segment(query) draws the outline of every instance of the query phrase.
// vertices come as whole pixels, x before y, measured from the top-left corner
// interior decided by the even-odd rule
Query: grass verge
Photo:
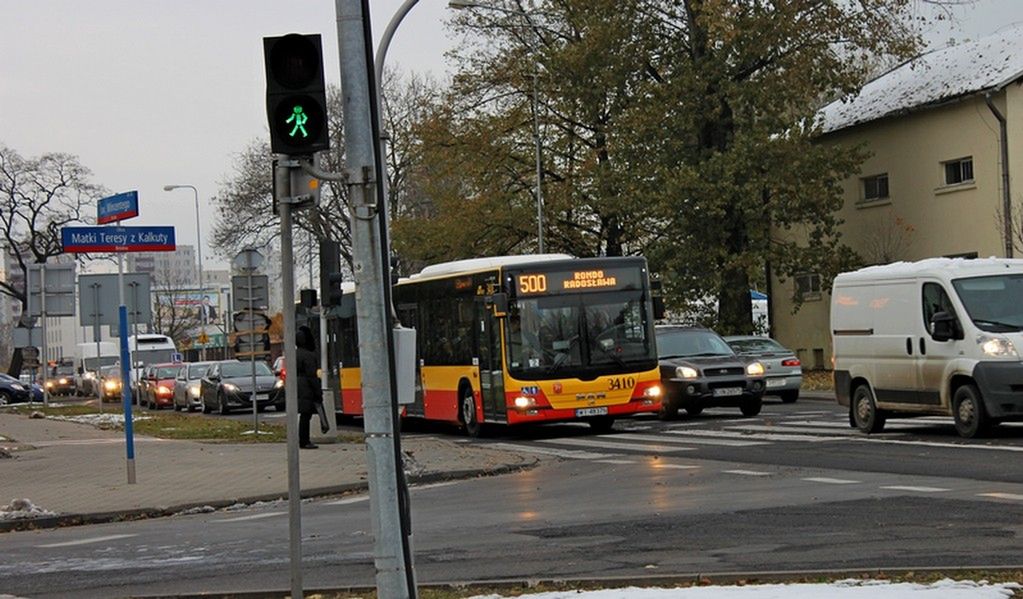
[[[801,389],[808,391],[834,391],[832,371],[826,370],[804,370]]]

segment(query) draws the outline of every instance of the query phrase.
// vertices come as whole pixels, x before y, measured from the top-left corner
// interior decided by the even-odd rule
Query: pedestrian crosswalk
[[[994,440],[982,443],[960,439],[955,433],[950,418],[926,417],[889,422],[883,433],[866,435],[850,427],[847,414],[840,410],[803,410],[785,413],[765,414],[751,418],[720,417],[714,410],[707,410],[701,418],[667,423],[642,419],[618,421],[614,432],[607,434],[563,434],[520,440],[511,435],[500,441],[481,441],[497,448],[577,460],[591,460],[610,463],[637,455],[672,455],[683,454],[695,457],[712,457],[716,452],[727,451],[730,458],[741,457],[741,452],[748,451],[753,455],[774,444],[836,444],[869,443],[1017,453],[1023,451],[1023,439],[1018,428],[1022,423],[1004,425],[1009,433],[1004,441]],[[742,475],[755,476],[745,470]]]

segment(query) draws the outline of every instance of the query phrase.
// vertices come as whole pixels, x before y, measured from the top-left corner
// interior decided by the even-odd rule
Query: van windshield
[[[979,329],[990,332],[1010,332],[1023,330],[1023,302],[1019,302],[1023,294],[1023,273],[958,279],[952,281],[954,287],[970,318]]]

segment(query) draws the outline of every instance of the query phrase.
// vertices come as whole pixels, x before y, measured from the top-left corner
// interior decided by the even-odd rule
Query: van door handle
[[[926,351],[925,342],[924,336],[919,339],[919,351],[921,355],[926,355]]]
[[[912,338],[907,336],[906,341],[906,350],[908,355],[913,355]]]

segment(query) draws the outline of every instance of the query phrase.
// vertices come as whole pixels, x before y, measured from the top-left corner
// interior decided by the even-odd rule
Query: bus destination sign
[[[522,296],[593,291],[606,291],[641,288],[641,270],[636,268],[597,268],[558,272],[520,273],[515,278],[517,295]]]

